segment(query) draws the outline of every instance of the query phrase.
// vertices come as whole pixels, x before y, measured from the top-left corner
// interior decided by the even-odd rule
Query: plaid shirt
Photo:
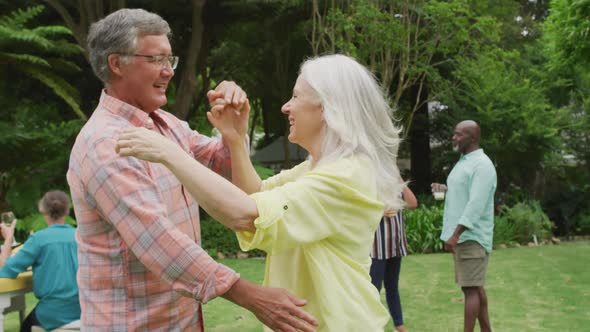
[[[72,150],[67,177],[71,192],[78,225],[76,237],[78,244],[79,268],[77,279],[80,293],[82,331],[203,331],[201,304],[226,292],[240,277],[230,269],[215,262],[200,246],[200,230],[198,205],[172,173],[164,165],[118,156],[115,150],[116,140],[121,130],[131,126],[142,126],[158,132],[177,143],[201,163],[227,176],[231,168],[228,150],[224,148],[221,140],[208,138],[190,130],[188,125],[165,111],[157,110],[149,114],[108,95],[103,91],[98,107],[79,134]]]

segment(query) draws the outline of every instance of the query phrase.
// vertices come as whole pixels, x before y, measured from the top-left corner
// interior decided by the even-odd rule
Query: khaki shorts
[[[467,241],[457,245],[455,255],[454,253],[455,271],[455,282],[461,287],[477,287],[484,286],[489,254],[485,250],[477,241]]]

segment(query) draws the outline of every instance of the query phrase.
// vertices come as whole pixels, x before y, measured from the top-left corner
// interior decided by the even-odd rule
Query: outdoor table
[[[6,278],[0,278],[0,332],[4,332],[4,313],[7,308],[13,308],[17,307],[20,312],[22,321],[25,312],[25,293],[32,291],[33,283],[32,271],[26,271],[18,275],[16,279]]]

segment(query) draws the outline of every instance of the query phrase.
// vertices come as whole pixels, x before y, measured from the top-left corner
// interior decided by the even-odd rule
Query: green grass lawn
[[[575,242],[555,246],[527,247],[495,250],[491,256],[486,289],[488,294],[492,326],[495,331],[509,332],[514,331],[586,331],[590,320],[590,242]],[[406,326],[412,331],[462,331],[463,312],[462,293],[454,283],[452,260],[450,254],[433,254],[429,255],[413,255],[403,259],[400,286]],[[210,332],[231,331],[262,331],[261,326],[251,313],[223,299],[215,299],[204,306],[206,331]],[[225,259],[223,263],[237,270],[247,279],[261,283],[264,271],[264,261],[259,259],[237,260]],[[18,314],[12,313],[7,316],[5,324],[6,331],[18,331]],[[34,305],[35,300],[30,294],[27,300],[28,310]],[[390,321],[388,331],[394,331]]]

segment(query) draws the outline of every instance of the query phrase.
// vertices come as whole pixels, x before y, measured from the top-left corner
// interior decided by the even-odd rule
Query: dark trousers
[[[389,311],[395,326],[403,325],[403,318],[398,285],[401,266],[402,257],[395,257],[384,260],[372,259],[372,264],[370,270],[371,281],[380,292],[382,284],[384,284],[386,293],[386,299]]]
[[[32,326],[37,325],[35,326],[40,326],[40,324],[36,317],[35,312],[35,308],[34,308],[25,319],[21,324],[20,332],[31,332]]]

